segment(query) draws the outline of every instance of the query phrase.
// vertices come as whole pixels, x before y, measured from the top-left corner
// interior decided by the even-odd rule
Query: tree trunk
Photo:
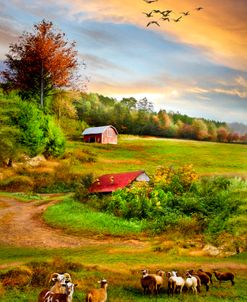
[[[41,75],[40,90],[40,104],[42,108],[44,105],[44,73],[43,62],[42,60],[41,67]]]

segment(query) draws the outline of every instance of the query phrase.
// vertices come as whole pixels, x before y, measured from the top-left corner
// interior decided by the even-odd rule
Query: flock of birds
[[[169,22],[171,21],[176,22],[180,22],[182,18],[190,15],[190,11],[185,11],[180,13],[180,16],[176,18],[172,18],[172,14],[176,13],[172,10],[164,10],[164,11],[157,9],[155,9],[149,12],[143,12],[143,14],[145,14],[147,18],[152,18],[158,15],[161,17],[158,19],[164,21]],[[156,20],[152,20],[147,23],[146,27],[148,27],[151,25],[155,25],[160,27],[160,23]],[[158,2],[160,0],[143,0],[148,4],[150,4],[154,2]],[[199,11],[203,9],[203,7],[196,7],[195,10]]]

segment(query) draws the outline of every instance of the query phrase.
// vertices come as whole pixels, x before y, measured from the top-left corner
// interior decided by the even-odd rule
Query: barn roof
[[[104,126],[96,127],[92,127],[85,129],[82,133],[82,135],[98,134],[99,134],[103,133],[106,129],[111,128],[115,131],[116,134],[118,134],[117,129],[111,125],[108,125]]]
[[[116,173],[112,174],[108,174],[100,176],[91,186],[89,189],[90,194],[91,193],[103,193],[112,192],[125,187],[127,186],[137,179],[140,175],[144,175],[149,179],[147,175],[146,175],[144,171],[133,171],[135,172]]]

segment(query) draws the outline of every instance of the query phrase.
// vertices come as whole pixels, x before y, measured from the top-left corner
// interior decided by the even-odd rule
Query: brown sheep
[[[199,269],[198,272],[203,272],[207,274],[209,276],[211,284],[213,284],[212,277],[213,276],[211,272],[205,271],[204,271],[201,269]]]
[[[107,288],[108,284],[107,280],[103,279],[97,282],[101,284],[99,285],[102,286],[98,289],[93,289],[88,292],[86,296],[86,302],[106,302],[107,300]]]
[[[142,272],[141,285],[143,289],[143,293],[146,294],[150,293],[151,294],[156,294],[158,293],[157,286],[157,281],[154,275],[150,275],[148,274],[148,270],[144,269],[146,270],[142,270]]]
[[[220,285],[221,283],[221,281],[231,281],[232,286],[233,285],[235,284],[234,279],[234,274],[230,272],[222,272],[214,271],[215,276],[217,280],[219,280]]]

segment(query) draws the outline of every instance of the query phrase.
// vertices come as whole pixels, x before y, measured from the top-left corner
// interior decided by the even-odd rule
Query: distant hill
[[[232,132],[236,132],[242,135],[246,133],[247,133],[247,125],[246,125],[242,123],[235,122],[233,123],[229,123],[227,124],[230,129]]]

